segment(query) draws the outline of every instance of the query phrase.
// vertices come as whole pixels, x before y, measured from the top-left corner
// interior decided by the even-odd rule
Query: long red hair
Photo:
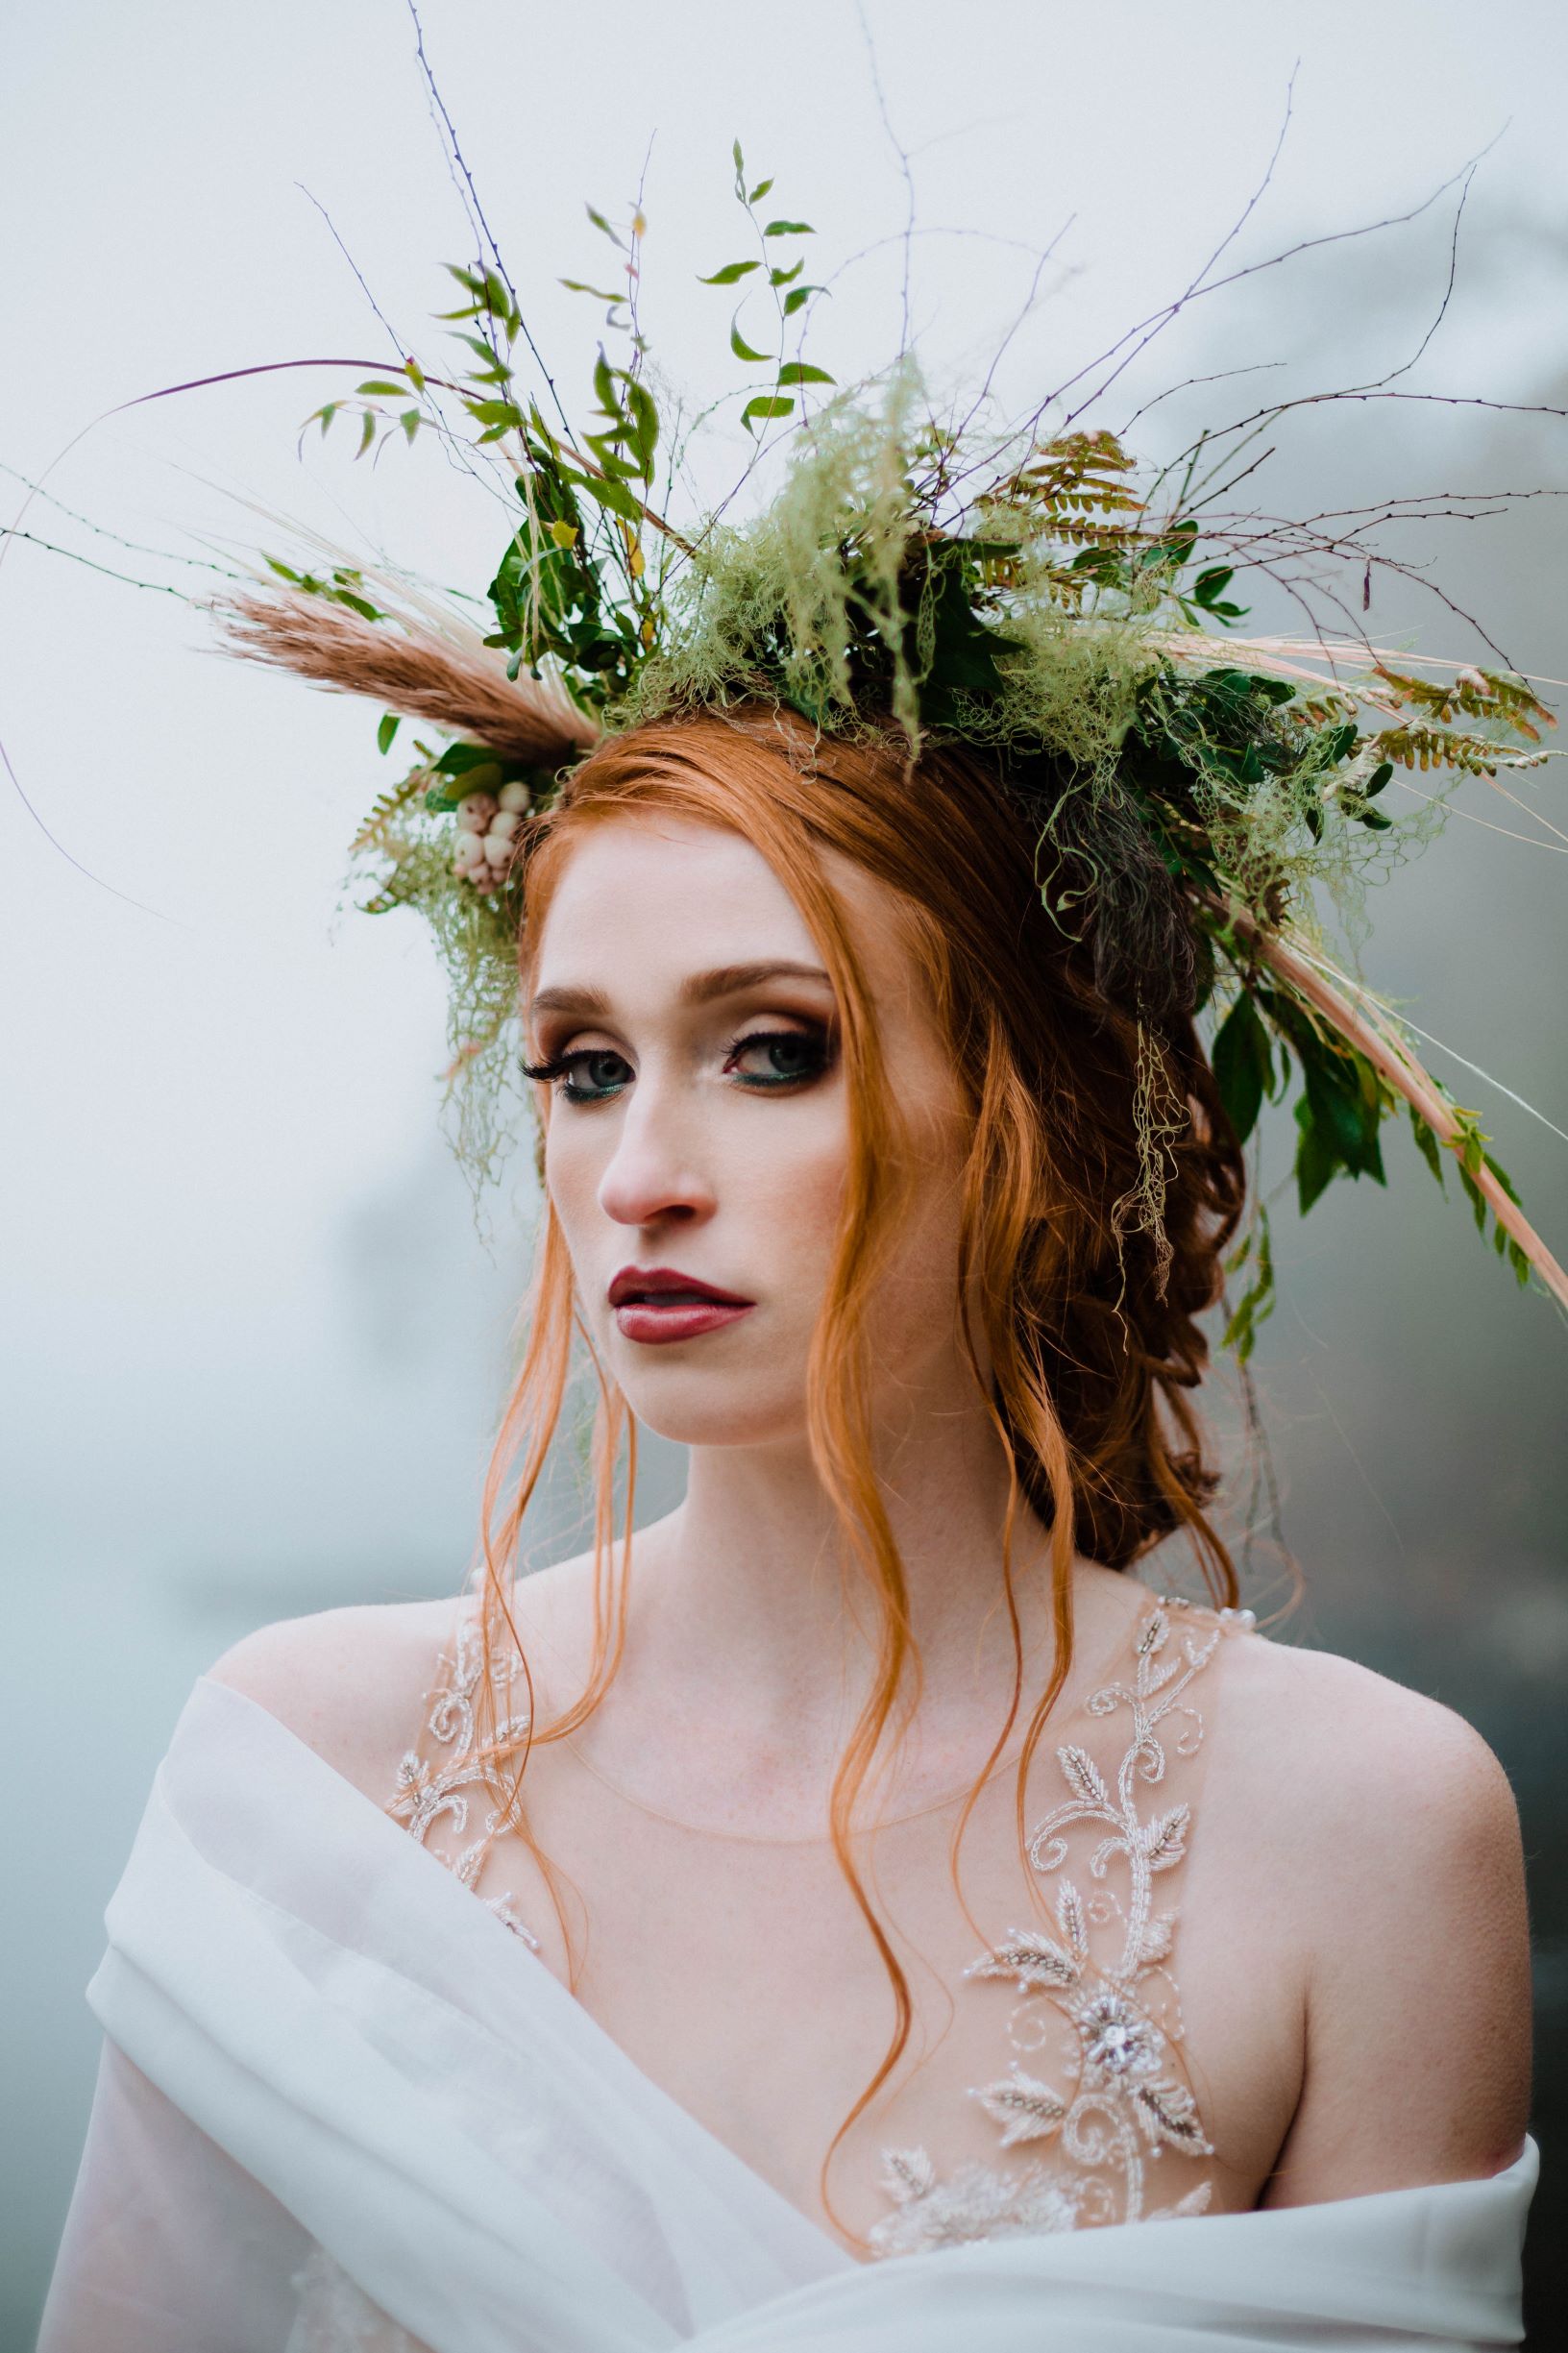
[[[671,717],[606,741],[572,774],[557,805],[528,828],[523,857],[525,969],[566,857],[584,829],[626,813],[661,812],[740,832],[784,881],[818,944],[836,994],[848,1117],[846,1175],[837,1248],[810,1355],[807,1409],[812,1458],[843,1528],[845,1571],[874,1597],[878,1641],[871,1690],[838,1766],[829,1819],[838,1858],[890,1974],[896,2017],[889,2047],[833,2146],[888,2079],[908,2043],[912,2014],[907,1981],[855,1867],[849,1838],[856,1801],[901,1696],[919,1672],[905,1575],[878,1483],[869,1406],[868,1311],[897,1221],[903,1164],[870,997],[850,925],[819,854],[835,849],[892,890],[970,1116],[955,1311],[967,1360],[1012,1470],[998,1572],[1016,1652],[1012,1704],[954,1833],[954,1860],[972,1805],[1026,1705],[1013,1550],[1024,1504],[1046,1524],[1056,1647],[1049,1682],[1033,1700],[1016,1782],[1020,1843],[1030,1761],[1071,1660],[1074,1554],[1121,1569],[1175,1530],[1190,1537],[1215,1602],[1236,1602],[1234,1565],[1207,1512],[1215,1483],[1190,1400],[1208,1360],[1199,1315],[1219,1295],[1222,1253],[1242,1210],[1244,1167],[1190,1017],[1166,1017],[1156,1031],[1100,993],[1091,927],[1069,936],[1041,907],[1036,827],[997,764],[966,749],[930,749],[912,767],[899,742],[823,740],[786,711],[747,706]],[[486,1649],[518,1641],[510,1605],[525,1520],[560,1420],[576,1333],[596,1371],[594,1651],[587,1685],[564,1715],[493,1750],[514,1823],[527,1836],[521,1794],[528,1745],[568,1735],[600,1703],[623,1652],[631,1551],[636,1424],[576,1312],[571,1262],[548,1198],[526,1318],[526,1349],[484,1486],[482,1618]],[[1127,1211],[1146,1188],[1150,1150],[1161,1156],[1159,1231]],[[624,1441],[627,1460],[623,1513],[613,1500]],[[1149,1139],[1150,1096],[1166,1107],[1162,1132]]]

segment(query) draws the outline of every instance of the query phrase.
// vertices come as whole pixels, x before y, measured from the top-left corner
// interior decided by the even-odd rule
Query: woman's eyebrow
[[[820,967],[790,960],[771,960],[725,966],[687,976],[677,992],[678,1001],[685,1006],[704,1003],[780,978],[802,979],[832,987],[828,974]],[[530,1014],[558,1013],[603,1017],[611,1012],[610,1000],[602,991],[590,987],[566,984],[539,989],[527,1002]]]
[[[772,960],[730,965],[689,976],[677,992],[681,1004],[699,1004],[780,978],[806,979],[830,988],[829,975],[819,967],[790,960]]]
[[[537,990],[527,1000],[526,1010],[530,1014],[556,1012],[585,1016],[606,1016],[610,1011],[610,1001],[603,992],[592,988],[565,985]]]

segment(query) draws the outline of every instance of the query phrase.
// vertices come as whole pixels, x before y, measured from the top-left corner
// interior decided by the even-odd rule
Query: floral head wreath
[[[429,921],[452,982],[452,1093],[458,1153],[476,1178],[494,1173],[508,1133],[502,1108],[515,1071],[520,848],[575,765],[603,737],[673,711],[767,699],[831,736],[900,733],[911,752],[953,741],[983,748],[1022,792],[1039,823],[1041,919],[1071,929],[1091,915],[1100,989],[1157,1034],[1164,1018],[1211,1006],[1217,1090],[1239,1140],[1251,1136],[1265,1099],[1294,1098],[1296,1195],[1305,1213],[1336,1177],[1384,1179],[1383,1123],[1401,1107],[1438,1183],[1451,1160],[1478,1223],[1524,1285],[1532,1272],[1566,1305],[1568,1278],[1529,1224],[1478,1120],[1424,1067],[1399,1017],[1328,950],[1320,901],[1353,918],[1368,881],[1432,835],[1443,796],[1423,791],[1414,818],[1391,815],[1384,795],[1402,771],[1454,781],[1538,764],[1549,712],[1514,671],[1395,659],[1357,636],[1239,639],[1233,582],[1248,565],[1303,595],[1323,554],[1384,562],[1351,533],[1218,511],[1254,420],[1198,437],[1177,464],[1152,472],[1078,408],[1010,430],[935,416],[909,357],[853,396],[801,355],[819,288],[804,280],[806,223],[762,216],[736,146],[736,192],[755,233],[755,251],[703,281],[763,298],[769,333],[737,309],[730,350],[765,380],[745,390],[740,419],[759,450],[789,440],[783,487],[752,521],[671,522],[693,437],[657,385],[637,314],[643,215],[624,233],[589,209],[617,251],[626,291],[593,289],[623,356],[599,350],[593,416],[573,429],[499,262],[453,269],[463,300],[447,317],[470,360],[451,379],[405,359],[316,412],[322,429],[357,416],[360,454],[388,435],[437,431],[501,484],[511,517],[483,617],[392,568],[281,563],[219,608],[233,650],[383,705],[379,748],[389,752],[404,717],[426,724],[410,770],[375,803],[353,846],[372,873],[370,912],[415,906]],[[1260,1209],[1231,1266],[1247,1278],[1225,1337],[1244,1358],[1273,1299],[1267,1214]],[[1155,1220],[1162,1188],[1154,1166],[1143,1189]],[[1145,1161],[1168,1148],[1151,1128]]]

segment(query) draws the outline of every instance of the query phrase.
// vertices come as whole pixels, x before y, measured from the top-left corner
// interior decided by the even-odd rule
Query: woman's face
[[[548,908],[526,998],[531,1064],[551,1073],[546,1175],[590,1332],[640,1421],[673,1440],[698,1445],[797,1443],[802,1438],[809,1347],[831,1263],[847,1159],[847,1111],[832,989],[803,917],[764,858],[735,832],[652,812],[613,818],[586,828],[570,851]],[[952,1402],[961,1373],[955,1320],[960,1174],[968,1133],[962,1096],[887,889],[831,851],[826,875],[845,910],[870,990],[893,1107],[908,1137],[911,1192],[873,1311],[872,1362],[887,1412]]]

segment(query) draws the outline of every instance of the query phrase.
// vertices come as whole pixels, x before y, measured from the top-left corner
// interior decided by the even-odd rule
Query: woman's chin
[[[623,1361],[614,1362],[615,1376],[640,1427],[673,1443],[692,1447],[765,1446],[805,1441],[804,1378],[787,1391],[780,1390],[775,1369],[750,1383],[738,1368],[720,1373],[691,1364],[627,1365]]]

